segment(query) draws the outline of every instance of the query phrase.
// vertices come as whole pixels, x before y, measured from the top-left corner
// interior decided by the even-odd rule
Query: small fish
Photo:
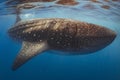
[[[83,22],[75,20],[60,18],[48,18],[44,19],[33,19],[20,21],[15,24],[14,27],[10,28],[8,31],[9,36],[10,36],[15,39],[18,40],[22,41],[22,47],[13,65],[12,69],[15,70],[19,68],[22,65],[35,56],[44,52],[44,51],[53,50],[61,52],[63,52],[63,54],[73,55],[80,54],[87,54],[95,52],[104,48],[110,44],[115,38],[117,34],[113,31],[109,29],[102,26],[85,22]]]

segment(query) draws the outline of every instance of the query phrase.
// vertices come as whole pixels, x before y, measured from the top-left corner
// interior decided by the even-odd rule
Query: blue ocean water
[[[60,5],[51,7],[47,7],[55,4],[51,3],[52,2],[46,3],[42,3],[42,5],[46,8],[42,8],[38,9],[38,8],[26,10],[21,10],[21,14],[19,15],[21,19],[42,18],[54,18],[52,17],[68,18],[77,20],[84,21],[96,24],[102,25],[116,31],[117,35],[116,39],[108,46],[105,48],[92,54],[84,55],[67,56],[63,55],[52,54],[49,52],[45,52],[37,56],[28,62],[20,68],[18,70],[14,71],[11,70],[11,67],[15,58],[21,47],[21,43],[16,41],[15,41],[8,36],[7,31],[7,30],[15,24],[16,20],[16,14],[8,14],[5,12],[6,14],[2,14],[4,10],[0,10],[0,61],[0,80],[120,80],[120,4],[116,7],[111,4],[108,5],[112,7],[109,10],[100,8],[95,4],[95,8],[96,6],[98,8],[94,10],[90,10],[86,8],[83,8],[82,5],[87,5],[85,4],[89,2],[81,2],[81,5],[73,6],[62,6]],[[116,2],[118,3],[112,3],[115,4],[119,4],[120,2]],[[2,2],[0,6],[4,5]],[[107,2],[103,4],[108,4]],[[79,0],[77,1],[81,1],[83,0]]]
[[[6,0],[0,0],[0,2],[4,2]]]

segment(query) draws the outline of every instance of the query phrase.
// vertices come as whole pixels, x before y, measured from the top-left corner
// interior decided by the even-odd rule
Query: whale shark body
[[[14,39],[22,41],[22,47],[13,65],[12,69],[15,70],[32,58],[37,55],[40,54],[45,51],[52,50],[63,52],[62,54],[74,55],[79,54],[87,54],[95,52],[104,48],[108,45],[115,39],[116,35],[117,34],[113,31],[109,29],[102,26],[85,22],[74,20],[62,18],[47,18],[43,19],[33,19],[20,21],[15,24],[14,27],[13,27],[8,30],[9,35]]]

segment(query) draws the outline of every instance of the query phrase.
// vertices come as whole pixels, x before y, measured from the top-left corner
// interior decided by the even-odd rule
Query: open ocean
[[[70,56],[53,54],[50,52],[45,52],[35,57],[29,61],[17,70],[16,71],[12,71],[11,67],[12,67],[13,62],[18,53],[21,48],[21,42],[16,41],[14,40],[8,35],[7,30],[11,27],[16,23],[16,16],[17,16],[14,9],[15,8],[10,6],[14,4],[7,5],[5,0],[1,0],[0,7],[0,80],[120,80],[120,0],[97,0],[102,2],[101,3],[93,2],[90,0],[75,0],[79,2],[79,3],[75,5],[69,5],[55,4],[55,0],[54,2],[39,2],[40,6],[39,4],[37,8],[27,9],[21,9],[21,11],[19,15],[22,20],[28,19],[39,18],[65,18],[83,21],[100,25],[104,26],[113,30],[117,33],[117,36],[113,42],[109,45],[103,49],[93,53],[84,55],[74,55]],[[102,7],[102,5],[106,5],[110,7]],[[38,4],[38,3],[34,3],[34,5]]]

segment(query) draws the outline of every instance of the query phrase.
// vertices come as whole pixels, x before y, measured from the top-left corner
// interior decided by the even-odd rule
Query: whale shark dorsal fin
[[[36,43],[27,42],[23,41],[21,50],[20,51],[18,55],[15,60],[14,65],[13,63],[12,69],[15,70],[17,69],[29,60],[35,56],[47,50],[48,50],[48,46],[46,41],[42,42]]]

